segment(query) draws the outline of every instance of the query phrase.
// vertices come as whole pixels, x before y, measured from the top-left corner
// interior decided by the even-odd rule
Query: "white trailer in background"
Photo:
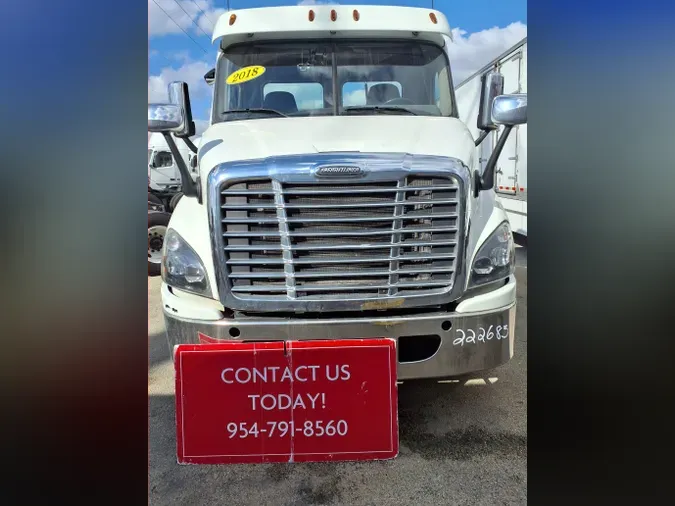
[[[506,211],[514,233],[527,236],[527,124],[521,124],[514,127],[506,142],[497,164],[494,188],[498,198]],[[490,71],[499,71],[504,77],[504,93],[527,93],[527,37],[465,80],[455,88],[456,96],[460,117],[470,130],[476,140],[482,132],[477,128],[481,90],[481,77]],[[482,172],[489,157],[503,128],[490,133],[477,148]]]

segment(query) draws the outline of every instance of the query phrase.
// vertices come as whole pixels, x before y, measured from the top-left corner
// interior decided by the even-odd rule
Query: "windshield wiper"
[[[372,111],[378,113],[390,114],[391,113],[401,113],[413,115],[417,115],[417,113],[409,109],[401,107],[393,106],[357,106],[353,107],[343,108],[343,113],[355,112]]]
[[[288,116],[278,111],[273,109],[259,108],[248,108],[246,109],[237,109],[229,110],[222,112],[222,114],[239,113],[258,113],[270,115],[274,115],[284,117],[288,117]]]

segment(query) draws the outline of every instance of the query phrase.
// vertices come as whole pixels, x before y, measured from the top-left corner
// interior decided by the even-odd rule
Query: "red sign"
[[[262,342],[255,343],[225,342],[220,344],[178,345],[175,355],[177,432],[178,463],[195,464],[331,461],[392,459],[399,454],[395,341],[388,339],[349,339],[351,340]]]

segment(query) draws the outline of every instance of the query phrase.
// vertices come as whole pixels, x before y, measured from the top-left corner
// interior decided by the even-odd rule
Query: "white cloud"
[[[190,54],[188,50],[183,50],[175,52],[169,56],[171,57],[171,58],[181,62],[189,62],[190,60]]]
[[[477,71],[521,40],[527,36],[527,26],[519,21],[502,28],[496,27],[469,34],[464,30],[457,28],[452,30],[454,42],[448,49],[453,77],[456,86],[473,73]]]
[[[148,33],[149,37],[183,33],[181,28],[187,32],[202,36],[206,33],[210,37],[213,31],[215,23],[220,15],[227,9],[215,8],[212,0],[148,0]]]
[[[228,11],[227,9],[219,8],[211,8],[207,10],[204,7],[200,6],[204,12],[205,15],[200,15],[197,21],[200,28],[210,35],[212,35],[213,31],[218,20],[221,15]],[[200,4],[199,0],[197,3]]]
[[[149,102],[160,103],[168,101],[168,84],[173,81],[183,81],[187,83],[189,88],[190,97],[196,99],[209,97],[211,94],[211,89],[204,80],[204,76],[212,67],[209,63],[202,61],[187,61],[179,68],[165,67],[160,71],[159,75],[151,75],[148,79],[148,90]]]
[[[351,92],[347,93],[343,95],[343,102],[344,106],[361,106],[366,104],[366,96],[365,89],[358,89]]]

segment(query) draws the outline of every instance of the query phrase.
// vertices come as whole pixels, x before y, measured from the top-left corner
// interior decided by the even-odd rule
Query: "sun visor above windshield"
[[[219,40],[222,48],[241,42],[280,39],[298,39],[336,37],[342,38],[363,37],[381,37],[412,38],[434,42],[441,46],[448,37],[452,37],[451,30],[446,18],[441,12],[429,9],[405,7],[377,6],[308,5],[296,6],[261,8],[229,11],[220,16],[214,29],[212,42]]]

